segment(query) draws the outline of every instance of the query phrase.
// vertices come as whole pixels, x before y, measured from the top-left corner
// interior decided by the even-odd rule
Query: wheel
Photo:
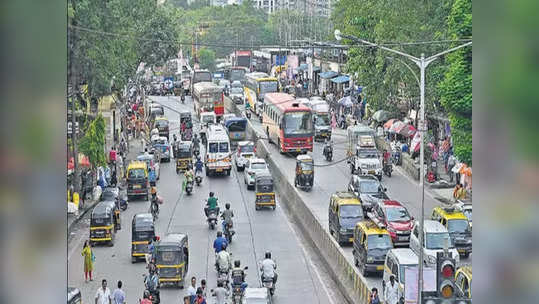
[[[207,167],[205,169],[205,175],[208,176],[209,176],[209,171]]]
[[[388,177],[391,177],[392,172],[390,171],[387,172]]]
[[[297,189],[298,185],[297,181],[295,178],[294,183],[294,185]]]
[[[149,194],[146,194],[145,200],[148,201],[149,201]]]
[[[354,265],[357,267],[359,267],[359,263],[357,259],[357,258],[354,257]]]
[[[131,258],[131,263],[133,263],[133,264],[137,262],[137,258],[133,256]]]
[[[465,258],[469,258],[470,254],[470,252],[466,252],[463,256]]]
[[[354,174],[355,169],[354,171],[354,165],[352,164],[350,164],[350,168],[351,174]]]
[[[260,206],[256,205],[255,206],[255,210],[260,210]]]
[[[363,276],[366,277],[367,277],[367,273],[365,263],[362,263],[360,267],[360,271]]]
[[[278,142],[277,144],[278,148],[280,154],[284,154],[284,152],[281,148],[280,138],[279,137]]]
[[[179,174],[179,170],[180,169],[176,168],[176,173]]]
[[[274,206],[273,204],[272,209],[275,210],[276,208],[275,204]]]
[[[112,238],[111,240],[108,245],[110,246],[108,247],[113,247],[114,245],[114,241]]]
[[[226,172],[227,176],[230,176],[231,172],[230,173],[231,170],[229,170],[231,169],[227,170],[227,174]]]

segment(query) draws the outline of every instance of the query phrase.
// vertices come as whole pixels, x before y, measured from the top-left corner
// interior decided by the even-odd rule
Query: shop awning
[[[338,76],[338,73],[333,71],[325,71],[327,72],[320,73],[320,78],[326,79],[330,79],[335,77]]]
[[[347,82],[349,82],[350,78],[350,77],[346,75],[343,75],[336,77],[330,80],[335,83],[340,84]]]

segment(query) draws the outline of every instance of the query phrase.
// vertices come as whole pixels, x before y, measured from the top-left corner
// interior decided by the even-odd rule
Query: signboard
[[[236,56],[251,56],[251,51],[249,50],[240,50],[236,51]]]
[[[418,266],[412,266],[410,267],[405,267],[405,289],[404,291],[405,303],[409,304],[413,303],[417,303],[418,299]],[[436,290],[436,269],[432,268],[423,268],[423,291],[431,292]]]

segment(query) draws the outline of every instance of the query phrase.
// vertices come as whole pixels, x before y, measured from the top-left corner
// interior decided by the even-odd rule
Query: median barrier
[[[368,303],[369,288],[365,280],[355,267],[355,266],[348,261],[341,247],[325,229],[308,206],[301,197],[297,189],[289,181],[271,156],[271,152],[268,149],[268,143],[265,139],[260,137],[253,128],[249,119],[248,122],[248,135],[256,142],[258,156],[265,159],[271,169],[275,187],[278,189],[281,198],[280,202],[290,215],[295,219],[303,233],[311,243],[313,247],[317,249],[322,261],[342,293],[350,303]],[[234,103],[229,102],[230,112],[241,114]]]

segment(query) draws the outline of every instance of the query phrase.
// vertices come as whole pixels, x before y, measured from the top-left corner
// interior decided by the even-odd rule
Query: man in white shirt
[[[395,281],[395,276],[391,275],[390,279],[390,283],[385,286],[384,298],[387,304],[398,304],[399,296],[399,291],[397,283]]]
[[[230,255],[226,250],[226,244],[225,242],[222,246],[222,250],[217,254],[217,259],[218,271],[226,272],[229,271],[232,267],[232,263]]]
[[[111,295],[110,289],[107,288],[107,283],[106,279],[102,279],[102,287],[97,290],[95,297],[95,304],[112,304]]]
[[[271,259],[271,251],[270,253],[269,251],[265,253],[265,258],[262,262],[261,268],[262,272],[262,281],[266,278],[270,278],[273,280],[273,284],[275,285],[277,280],[277,273],[275,272],[276,266],[275,262]]]
[[[188,287],[187,292],[187,296],[191,297],[190,298],[190,303],[193,303],[196,296],[196,278],[194,275],[191,279],[191,286]]]

